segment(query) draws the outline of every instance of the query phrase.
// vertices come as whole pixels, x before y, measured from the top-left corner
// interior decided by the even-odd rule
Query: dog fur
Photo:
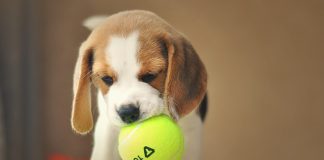
[[[144,120],[150,117],[164,113],[173,118],[181,127],[185,136],[185,151],[184,159],[196,160],[201,159],[201,143],[202,121],[205,116],[207,103],[201,103],[206,96],[207,76],[205,68],[198,55],[187,38],[178,32],[165,21],[153,13],[146,11],[135,10],[122,12],[106,17],[101,16],[89,19],[84,24],[93,31],[80,48],[79,55],[75,69],[73,90],[74,96],[71,119],[72,129],[80,134],[86,134],[93,129],[93,119],[91,111],[90,87],[92,83],[98,90],[98,105],[99,115],[95,125],[94,138],[94,145],[91,160],[98,160],[111,159],[116,160],[120,159],[117,150],[117,141],[120,127],[127,125],[118,113],[122,106],[129,104],[137,104],[140,115],[138,121]]]

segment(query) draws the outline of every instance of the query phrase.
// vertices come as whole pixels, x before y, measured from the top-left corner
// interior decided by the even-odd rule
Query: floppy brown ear
[[[85,43],[81,45],[79,52],[79,56],[75,67],[73,84],[73,88],[74,96],[72,110],[71,121],[72,127],[77,133],[81,134],[85,134],[89,132],[92,128],[93,126],[93,121],[91,109],[90,81],[90,77],[92,70],[93,57],[93,53],[92,49],[86,48],[86,47]]]
[[[207,74],[204,66],[196,52],[190,43],[187,39],[180,35],[176,37],[165,36],[168,55],[168,63],[167,76],[165,84],[165,93],[167,97],[167,101],[170,113],[176,119],[184,116],[192,111],[199,105],[203,98],[206,92],[207,78]]]

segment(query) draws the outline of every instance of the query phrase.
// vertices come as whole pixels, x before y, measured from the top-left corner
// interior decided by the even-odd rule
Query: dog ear
[[[172,37],[169,35],[164,36],[167,54],[168,66],[166,79],[165,86],[165,94],[167,97],[167,102],[171,116],[176,119],[185,116],[193,110],[199,105],[203,98],[206,92],[207,80],[207,74],[204,66],[202,62],[194,49],[191,44],[186,38],[181,35],[177,35],[176,37]]]
[[[87,28],[91,31],[98,26],[103,23],[105,19],[107,19],[108,16],[106,15],[95,15],[97,16],[93,16],[86,18],[83,22],[83,26]]]
[[[86,47],[85,43],[83,43],[80,48],[79,52],[79,56],[77,60],[74,73],[73,88],[74,97],[73,102],[71,120],[72,127],[77,133],[81,134],[85,134],[89,132],[92,128],[93,126],[93,121],[91,109],[91,103],[90,86],[91,88],[90,77],[91,75],[94,56],[93,49],[89,48]]]

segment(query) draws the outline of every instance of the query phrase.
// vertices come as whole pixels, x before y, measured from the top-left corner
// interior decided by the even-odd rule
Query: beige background
[[[111,14],[119,11],[133,9],[144,9],[153,11],[165,19],[180,31],[187,35],[207,66],[209,77],[208,89],[210,96],[210,106],[204,130],[204,159],[211,160],[317,160],[324,159],[324,20],[324,2],[311,0],[297,1],[260,1],[256,0],[240,1],[225,0],[221,1],[182,1],[160,0],[112,1],[45,0],[40,2],[41,8],[41,23],[43,62],[43,82],[42,86],[44,95],[44,146],[45,156],[55,153],[69,154],[75,157],[88,157],[91,145],[91,136],[83,137],[73,134],[69,124],[69,120],[72,98],[72,72],[80,43],[86,38],[89,33],[86,29],[81,27],[82,20],[90,15],[99,14]]]

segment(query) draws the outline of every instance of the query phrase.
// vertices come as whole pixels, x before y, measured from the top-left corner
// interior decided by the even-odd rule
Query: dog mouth
[[[146,120],[152,117],[162,114],[163,113],[158,114],[154,114],[152,115],[148,114],[145,112],[143,112],[140,117],[138,121],[139,122],[145,121]]]
[[[134,123],[136,123],[144,121],[149,118],[163,114],[167,114],[166,108],[163,100],[161,99],[153,99],[149,100],[145,99],[147,100],[141,100],[133,101],[132,103],[128,102],[126,104],[120,105],[114,105],[114,110],[113,108],[114,114],[110,116],[112,116],[114,122],[113,123],[117,126],[125,126]]]
[[[131,124],[138,123],[142,122],[152,117],[157,116],[165,113],[161,112],[162,113],[156,113],[152,114],[144,111],[142,112],[140,112],[139,118],[135,121],[128,123],[123,120],[122,119],[122,118],[118,116],[118,123],[115,124],[118,126],[123,127]]]

